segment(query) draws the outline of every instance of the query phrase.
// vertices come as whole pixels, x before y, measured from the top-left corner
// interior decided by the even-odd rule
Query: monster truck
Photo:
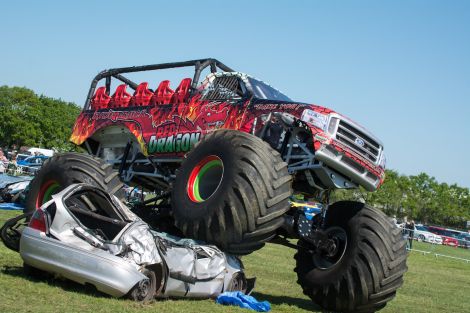
[[[214,58],[182,62],[120,68],[102,71],[93,80],[82,112],[74,125],[71,141],[86,150],[88,154],[71,153],[59,154],[47,160],[32,182],[27,206],[27,210],[34,210],[50,199],[51,195],[73,183],[83,182],[98,186],[113,194],[120,194],[123,183],[153,192],[156,196],[134,205],[135,212],[163,230],[212,243],[233,254],[244,255],[261,248],[268,241],[282,243],[297,249],[295,270],[304,293],[326,310],[365,312],[378,310],[394,297],[406,271],[406,253],[400,230],[380,211],[362,203],[346,201],[330,203],[330,194],[337,189],[362,187],[368,191],[375,191],[384,182],[385,160],[382,143],[371,133],[352,120],[327,108],[294,101],[269,85],[253,77],[233,70]],[[169,80],[162,80],[154,91],[147,82],[136,83],[127,77],[136,73],[185,68],[194,68],[194,78],[184,78],[175,90],[171,89]],[[320,213],[315,214],[308,205],[292,205],[292,195],[300,195],[314,202]],[[112,86],[117,80],[119,84],[111,96]],[[286,239],[298,239],[297,245]]]

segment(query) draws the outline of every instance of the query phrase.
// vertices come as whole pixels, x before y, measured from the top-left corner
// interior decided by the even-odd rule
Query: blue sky
[[[249,73],[272,84],[294,99],[329,107],[354,119],[375,133],[385,144],[389,167],[408,175],[427,172],[439,181],[470,187],[470,1],[207,1],[77,1],[73,3],[64,1],[2,1],[0,24],[0,85],[25,86],[45,95],[83,104],[91,80],[96,73],[105,68],[176,61],[208,57],[215,57],[235,69]]]

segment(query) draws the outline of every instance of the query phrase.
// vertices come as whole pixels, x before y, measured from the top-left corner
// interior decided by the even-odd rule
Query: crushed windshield
[[[253,90],[254,96],[261,99],[275,100],[282,101],[286,101],[291,102],[292,100],[288,97],[279,91],[263,82],[258,80],[251,77],[247,77],[250,83]]]

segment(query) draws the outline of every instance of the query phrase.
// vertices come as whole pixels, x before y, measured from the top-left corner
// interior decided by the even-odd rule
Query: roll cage
[[[149,65],[126,67],[110,69],[102,71],[93,79],[88,93],[84,107],[84,110],[89,110],[91,100],[95,92],[98,82],[103,79],[106,79],[105,83],[106,91],[109,95],[111,87],[111,78],[114,78],[126,84],[134,90],[139,85],[121,74],[128,73],[159,70],[175,68],[190,67],[194,66],[195,70],[191,85],[191,91],[195,90],[200,78],[201,72],[209,66],[211,73],[216,73],[218,69],[225,72],[235,72],[235,71],[216,59],[210,58],[202,59],[179,62],[166,63]]]

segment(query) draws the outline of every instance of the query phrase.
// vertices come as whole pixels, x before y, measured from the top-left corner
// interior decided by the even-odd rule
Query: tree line
[[[69,139],[74,122],[81,110],[76,104],[35,94],[32,90],[21,87],[16,87],[0,86],[0,146],[5,147],[20,146],[38,147],[58,150],[63,151],[73,149],[73,145],[69,143]]]
[[[464,229],[466,226],[466,221],[470,221],[470,192],[469,188],[461,187],[455,184],[440,183],[434,178],[425,173],[409,176],[401,175],[396,171],[387,169],[384,183],[378,191],[370,193],[362,189],[354,190],[341,190],[336,192],[334,196],[335,200],[356,200],[363,201],[382,210],[389,216],[395,216],[399,219],[405,216],[418,222],[431,225],[440,225]]]
[[[398,218],[408,217],[427,224],[435,224],[463,228],[466,221],[470,219],[470,193],[468,188],[436,182],[435,178],[424,173],[414,176],[400,175],[397,171],[387,170],[384,185],[376,192],[370,193],[362,189],[354,190],[340,190],[334,193],[333,200],[339,200],[350,199],[363,201],[384,211],[390,216],[394,215]],[[75,148],[69,141],[73,124],[81,109],[75,104],[36,94],[28,88],[0,86],[0,146],[32,146],[56,149],[60,151],[67,151]]]

